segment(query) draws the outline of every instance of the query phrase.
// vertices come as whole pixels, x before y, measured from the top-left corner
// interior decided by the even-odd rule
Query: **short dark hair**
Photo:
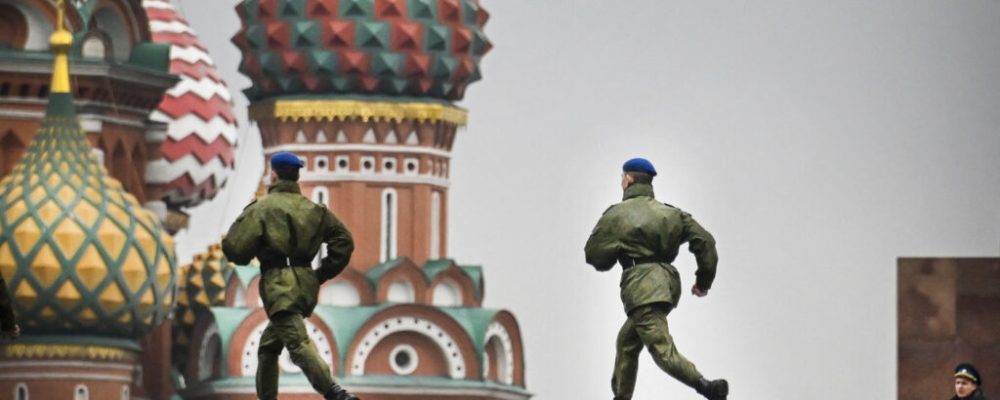
[[[274,168],[273,170],[276,174],[280,180],[285,180],[298,182],[299,178],[299,168],[280,168]]]
[[[653,179],[652,175],[647,173],[635,171],[628,171],[624,173],[633,178],[633,183],[651,184]]]

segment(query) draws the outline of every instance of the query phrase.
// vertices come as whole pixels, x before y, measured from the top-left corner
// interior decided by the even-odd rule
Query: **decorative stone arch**
[[[128,61],[132,49],[137,43],[151,41],[151,36],[148,17],[140,2],[125,0],[103,0],[98,2],[91,13],[91,23],[95,21],[107,23],[112,17],[121,22],[120,28],[116,28],[111,32],[105,31],[111,38],[113,43],[115,60],[122,61]],[[122,50],[126,50],[123,54],[119,54]]]
[[[28,16],[15,5],[8,3],[0,2],[0,26],[5,26],[6,28],[0,32],[0,45],[15,49],[23,49],[27,43],[29,28]]]
[[[524,387],[524,356],[522,339],[519,326],[513,315],[504,309],[496,313],[487,328],[483,339],[484,347],[482,375],[485,380],[491,380],[505,384]]]
[[[376,303],[385,303],[389,301],[391,285],[397,282],[405,282],[409,284],[413,291],[413,302],[419,302],[426,299],[428,287],[425,277],[420,269],[415,266],[408,258],[404,258],[399,264],[385,273],[379,280],[377,284]]]
[[[429,289],[424,300],[425,304],[435,304],[435,299],[437,291],[441,285],[454,285],[460,292],[460,305],[468,307],[479,307],[481,304],[481,299],[477,297],[475,286],[470,278],[459,267],[452,263],[447,268],[443,270],[435,276],[429,285]]]
[[[186,382],[190,384],[205,381],[218,376],[213,376],[219,369],[224,361],[222,358],[225,353],[221,346],[217,347],[218,351],[213,354],[206,354],[204,346],[219,337],[218,327],[214,315],[210,312],[206,312],[199,315],[191,331],[190,340],[185,357],[186,363],[182,373]]]
[[[247,300],[249,287],[244,286],[242,281],[239,277],[237,273],[233,272],[226,283],[224,299],[224,303],[226,307],[230,307],[245,308],[250,306]]]
[[[228,348],[229,355],[227,362],[229,377],[254,376],[257,366],[257,351],[261,334],[268,323],[268,319],[265,310],[257,309],[246,317],[233,332]],[[327,362],[335,375],[342,370],[339,362],[340,358],[337,342],[330,329],[319,317],[315,315],[305,319],[307,332],[317,348],[321,357]],[[279,363],[279,367],[285,373],[285,368],[294,367],[285,350]]]
[[[473,379],[481,374],[480,365],[471,340],[463,328],[453,319],[436,308],[420,305],[407,304],[389,307],[373,315],[355,334],[347,353],[345,375],[357,376],[365,374],[370,354],[378,354],[390,349],[380,348],[380,343],[396,334],[405,332],[419,335],[434,344],[445,360],[448,377],[455,379]]]
[[[259,283],[262,276],[259,274],[251,280],[247,286],[246,291],[246,307],[253,308],[262,307],[262,299],[260,295],[259,288]]]
[[[330,296],[329,290],[338,290],[339,285],[350,285],[357,292],[359,305],[370,305],[375,304],[375,291],[371,284],[364,275],[351,268],[346,268],[337,277],[322,284],[319,293],[319,304],[324,305],[341,305],[339,304],[329,304],[324,301],[324,295]]]

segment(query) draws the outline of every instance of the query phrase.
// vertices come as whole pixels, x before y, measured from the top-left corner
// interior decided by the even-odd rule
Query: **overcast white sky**
[[[457,138],[451,170],[450,255],[463,264],[483,264],[486,275],[486,307],[511,309],[518,318],[525,337],[528,388],[541,400],[609,398],[615,336],[624,316],[618,296],[618,271],[598,274],[583,262],[582,246],[602,210],[620,199],[620,163],[634,156],[648,157],[661,173],[655,182],[658,198],[691,212],[718,240],[721,260],[716,285],[706,299],[685,295],[669,319],[679,349],[709,377],[728,377],[735,399],[895,399],[895,259],[901,256],[1000,256],[1000,0],[783,1],[633,0],[482,0],[492,17],[485,30],[496,46],[482,64],[484,80],[473,84],[461,105],[470,111],[468,128]],[[217,238],[251,196],[262,167],[257,129],[244,121],[240,168],[230,193],[191,212],[197,231],[181,233],[178,252],[183,262]],[[237,71],[240,55],[229,41],[239,24],[231,1],[181,0],[181,8],[235,91],[249,85]],[[643,353],[636,399],[697,399],[698,395],[664,375]],[[687,288],[693,281],[694,261],[685,251],[677,262]],[[237,112],[245,118],[246,98],[237,95]]]

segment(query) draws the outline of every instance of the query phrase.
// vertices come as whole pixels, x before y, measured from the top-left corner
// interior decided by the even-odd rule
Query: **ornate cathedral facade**
[[[0,273],[6,279],[24,335],[15,341],[0,342],[0,399],[236,399],[255,400],[256,347],[267,321],[259,296],[259,267],[228,262],[216,244],[186,264],[175,259],[173,234],[182,229],[204,228],[183,211],[210,200],[223,190],[237,163],[238,127],[230,91],[192,29],[169,0],[0,0],[0,93]],[[480,79],[479,62],[492,46],[481,30],[490,16],[477,0],[243,0],[234,7],[241,20],[232,40],[244,56],[239,70],[253,82],[244,92],[264,144],[264,161],[278,151],[294,151],[307,163],[300,181],[305,196],[332,209],[352,231],[357,247],[348,269],[320,289],[320,304],[305,325],[339,383],[364,399],[527,399],[522,338],[516,318],[509,311],[484,308],[484,268],[450,260],[447,249],[449,158],[457,133],[466,123],[466,111],[456,106],[470,83]],[[281,363],[281,399],[320,399],[285,353]]]

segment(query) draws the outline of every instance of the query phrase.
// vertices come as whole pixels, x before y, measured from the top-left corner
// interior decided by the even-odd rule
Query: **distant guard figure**
[[[276,400],[278,392],[278,360],[283,348],[288,348],[291,359],[303,372],[314,389],[328,400],[359,400],[334,382],[328,364],[321,358],[304,325],[304,318],[310,316],[317,304],[320,285],[340,273],[348,263],[354,248],[352,236],[343,224],[325,206],[314,203],[302,195],[298,184],[299,170],[305,165],[294,153],[282,152],[272,156],[271,160],[273,185],[269,186],[267,195],[249,205],[232,225],[223,241],[223,251],[229,260],[238,264],[247,264],[256,256],[262,269],[259,290],[269,322],[260,340],[256,381],[257,394],[260,400]],[[327,255],[315,271],[309,266],[324,242],[327,246]]]
[[[690,361],[677,351],[668,329],[667,316],[678,303],[681,294],[679,273],[671,264],[677,256],[681,245],[688,242],[690,252],[695,255],[698,267],[692,293],[699,297],[706,296],[716,275],[717,256],[714,238],[688,214],[675,207],[657,202],[653,194],[652,180],[657,174],[652,164],[645,159],[635,158],[624,163],[621,186],[624,192],[623,201],[606,210],[594,229],[585,246],[586,261],[600,271],[610,270],[617,261],[623,268],[620,286],[620,294],[628,317],[618,334],[616,359],[612,382],[614,400],[631,400],[635,385],[639,356],[644,344],[660,368],[676,379],[693,388],[700,394],[711,400],[725,400],[728,394],[728,383],[724,380],[706,380]]]
[[[10,294],[5,281],[2,275],[0,275],[0,338],[15,339],[20,335],[20,329],[17,323]]]
[[[981,376],[977,370],[972,364],[966,363],[962,363],[955,368],[954,376],[955,394],[950,400],[986,400],[985,394],[980,387],[982,385]]]

